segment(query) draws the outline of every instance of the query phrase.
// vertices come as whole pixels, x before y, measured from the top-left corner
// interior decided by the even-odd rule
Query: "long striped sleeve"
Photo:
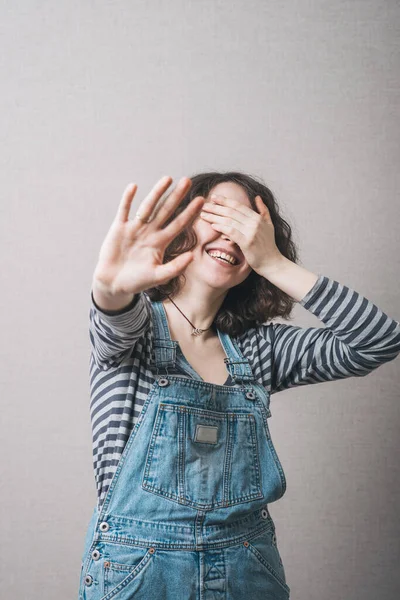
[[[400,324],[385,314],[376,306],[356,292],[327,277],[321,275],[300,304],[312,312],[325,324],[324,328],[303,328],[285,324],[271,323],[249,329],[237,338],[240,349],[249,361],[255,377],[271,394],[293,386],[328,381],[353,376],[364,376],[380,365],[394,359],[400,352]],[[90,315],[90,337],[92,348],[90,367],[90,410],[92,430],[93,464],[99,507],[104,499],[129,436],[138,419],[155,379],[151,363],[154,330],[151,324],[151,305],[147,294],[143,292],[133,299],[131,305],[120,311],[109,314],[97,307],[92,296]],[[191,377],[181,371],[180,377]]]
[[[302,328],[298,326],[276,323],[261,326],[257,333],[270,342],[270,376],[271,394],[296,386],[326,382],[351,377],[361,377],[367,375],[384,363],[394,360],[400,354],[400,324],[386,314],[377,306],[354,290],[338,282],[323,275],[319,275],[313,287],[299,303],[319,318],[326,326],[321,328]]]
[[[135,295],[130,305],[119,311],[105,311],[99,308],[95,301],[91,290],[91,304],[89,316],[89,334],[92,352],[92,357],[97,366],[103,370],[107,370],[111,367],[117,367],[124,359],[129,357],[134,349],[136,341],[143,335],[150,321],[150,313],[148,304],[142,292]]]

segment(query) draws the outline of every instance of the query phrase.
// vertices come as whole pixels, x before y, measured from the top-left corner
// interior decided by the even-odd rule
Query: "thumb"
[[[262,199],[258,194],[255,198],[256,205],[260,214],[263,215],[269,214],[268,208],[267,208]]]
[[[157,285],[165,283],[176,277],[182,273],[190,263],[193,259],[193,253],[189,251],[182,254],[165,264],[159,265],[155,268],[155,278],[157,282]]]

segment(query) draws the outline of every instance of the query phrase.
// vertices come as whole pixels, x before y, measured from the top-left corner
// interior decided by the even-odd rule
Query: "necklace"
[[[211,326],[205,329],[197,328],[195,327],[179,308],[168,294],[167,296],[169,299],[181,313],[190,324],[191,325],[193,329],[191,335],[195,336],[199,336],[200,335],[204,332],[211,328]]]

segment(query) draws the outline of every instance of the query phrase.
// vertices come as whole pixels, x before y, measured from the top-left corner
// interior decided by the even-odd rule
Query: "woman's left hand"
[[[259,274],[263,276],[267,269],[279,262],[283,257],[276,245],[274,229],[269,211],[260,196],[256,196],[255,200],[259,213],[255,212],[252,208],[237,201],[221,195],[212,194],[209,202],[204,202],[200,217],[209,222],[213,228],[225,234],[232,240],[239,245],[249,266]]]

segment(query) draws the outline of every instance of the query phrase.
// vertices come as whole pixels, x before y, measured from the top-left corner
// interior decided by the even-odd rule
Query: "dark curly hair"
[[[229,290],[213,322],[214,327],[232,336],[240,335],[250,328],[258,326],[276,317],[290,319],[295,300],[257,273],[253,269],[246,279]],[[252,176],[235,171],[223,172],[214,172],[199,173],[189,177],[193,184],[174,212],[165,223],[164,228],[182,212],[193,199],[198,196],[206,197],[215,186],[223,182],[233,182],[241,186],[246,193],[253,209],[258,212],[254,199],[258,194],[268,207],[275,233],[275,243],[281,254],[293,262],[298,263],[297,249],[292,239],[292,229],[279,213],[279,208],[272,192],[263,182]],[[180,254],[190,250],[196,246],[197,240],[192,221],[189,226],[185,227],[168,246],[164,254],[163,264],[168,262]],[[146,293],[152,301],[162,301],[169,296],[174,297],[180,290],[186,279],[183,273],[164,284],[147,289]],[[163,204],[173,190],[157,205]]]

